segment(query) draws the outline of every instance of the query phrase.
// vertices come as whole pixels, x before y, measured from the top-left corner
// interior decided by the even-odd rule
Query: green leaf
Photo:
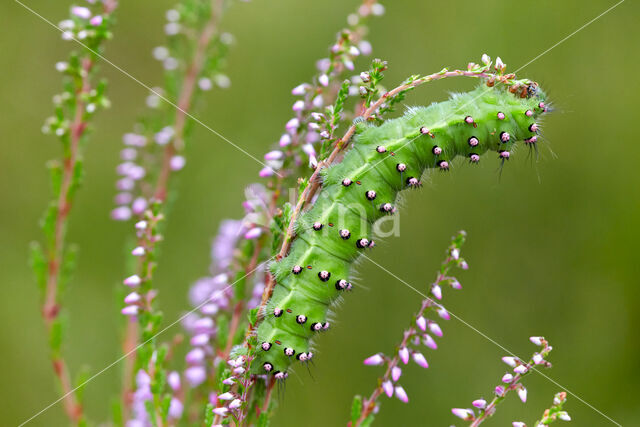
[[[44,293],[46,288],[47,274],[48,271],[47,266],[47,261],[44,253],[41,246],[38,242],[32,242],[30,245],[30,252],[29,259],[30,265],[34,273],[38,287],[41,293],[41,297],[44,298]]]
[[[360,424],[360,427],[370,427],[373,422],[375,418],[375,415],[372,413]]]
[[[47,165],[49,169],[50,173],[51,185],[54,198],[57,199],[59,196],[62,183],[62,168],[59,162],[55,161],[50,161]]]
[[[90,376],[90,372],[87,366],[83,366],[78,373],[75,378],[74,384],[75,390],[75,394],[78,402],[82,403],[84,396],[84,391],[86,383]]]
[[[353,400],[351,410],[351,420],[354,425],[355,425],[361,414],[362,410],[362,397],[358,395],[356,395]]]
[[[258,315],[259,311],[259,308],[254,308],[249,311],[248,316],[249,323],[253,325],[254,324],[257,322]]]
[[[46,238],[49,243],[49,246],[53,246],[55,239],[55,226],[57,218],[58,212],[58,207],[55,202],[51,202],[48,207],[42,220],[41,221],[41,227],[44,234]]]
[[[61,346],[63,341],[66,323],[66,319],[64,315],[58,315],[53,321],[50,332],[49,336],[49,340],[50,348],[54,357],[57,357],[60,353]]]
[[[264,412],[259,415],[257,422],[257,427],[268,427],[270,423],[269,418],[269,416],[267,412]]]
[[[59,278],[58,291],[57,289],[58,295],[63,295],[70,280],[75,269],[76,265],[78,250],[77,245],[70,245],[63,255],[62,263]]]
[[[205,409],[205,411],[204,424],[207,426],[211,426],[213,423],[214,416],[213,411],[213,405],[209,403],[208,403]]]

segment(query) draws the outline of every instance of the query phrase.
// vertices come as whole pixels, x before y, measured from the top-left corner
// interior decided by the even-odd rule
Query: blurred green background
[[[448,174],[434,174],[422,191],[407,194],[399,238],[389,239],[372,254],[376,261],[412,285],[426,290],[451,235],[463,227],[469,235],[464,254],[472,268],[460,275],[464,290],[446,293],[445,302],[450,311],[522,357],[534,350],[527,337],[544,334],[553,344],[553,369],[544,373],[623,425],[640,425],[639,263],[637,254],[640,231],[638,99],[639,3],[628,1],[526,67],[519,75],[540,81],[558,110],[546,119],[541,161],[532,165],[522,148],[508,164],[499,181],[496,160],[488,156],[478,168],[460,167]],[[70,45],[52,28],[11,0],[0,4],[0,82],[1,175],[0,188],[0,370],[1,425],[16,425],[58,398],[49,363],[36,290],[27,262],[28,242],[41,238],[37,224],[49,197],[45,161],[60,154],[56,140],[40,133],[41,123],[51,112],[51,96],[60,90],[60,77],[54,70],[55,62],[66,57]],[[229,90],[213,92],[197,117],[259,158],[279,136],[290,114],[291,88],[308,79],[357,0],[257,0],[232,7],[223,26],[236,36],[228,71],[233,83]],[[433,72],[445,66],[462,67],[486,53],[500,56],[514,71],[614,4],[610,1],[395,1],[385,1],[387,15],[373,20],[370,38],[376,56],[390,61],[385,82],[389,87],[411,74]],[[114,292],[124,273],[126,225],[109,220],[121,138],[144,108],[145,89],[105,64],[113,108],[98,115],[95,133],[86,152],[86,181],[73,211],[69,240],[80,245],[79,267],[66,301],[71,318],[66,352],[74,373],[86,365],[95,373],[119,357],[119,320]],[[370,392],[379,373],[376,367],[363,367],[363,357],[393,348],[421,297],[368,261],[359,267],[366,290],[353,293],[339,310],[338,327],[322,338],[312,379],[303,368],[289,380],[274,426],[344,426],[353,394]],[[171,321],[187,308],[186,292],[191,282],[207,273],[210,241],[223,217],[240,217],[244,186],[257,180],[258,164],[203,128],[197,126],[186,168],[177,182],[179,201],[172,210],[157,276],[162,310]],[[450,407],[468,407],[474,398],[490,397],[506,367],[500,361],[502,350],[455,319],[445,323],[439,350],[426,354],[432,368],[408,367],[401,382],[411,398],[408,405],[384,398],[377,426],[446,425],[456,422]],[[107,58],[151,86],[160,82],[160,66],[151,59],[150,50],[163,42],[164,12],[173,1],[121,1],[114,40],[108,44]],[[535,374],[525,380],[530,392],[527,405],[511,396],[490,423],[507,426],[513,419],[533,423],[561,387]],[[88,412],[95,421],[109,419],[109,399],[119,391],[120,366],[115,366],[86,386]],[[411,93],[408,104],[423,104],[446,98],[448,90],[467,90],[475,84],[467,79],[435,83]],[[566,407],[579,427],[612,424],[571,395]],[[28,1],[45,18],[57,22],[66,16],[68,1]],[[58,404],[33,421],[31,425],[64,425],[65,419]],[[362,70],[368,65],[363,59],[355,65]]]

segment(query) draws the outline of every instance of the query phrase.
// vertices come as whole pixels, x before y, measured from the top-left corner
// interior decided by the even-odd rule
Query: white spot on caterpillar
[[[510,152],[508,151],[502,151],[499,153],[499,157],[503,159],[509,159],[510,155]]]
[[[272,346],[271,343],[265,342],[264,341],[261,345],[261,347],[264,351],[268,351],[271,347]]]
[[[328,281],[331,275],[331,273],[323,270],[318,273],[318,277],[324,282]]]
[[[508,142],[510,139],[510,134],[507,132],[501,132],[500,135],[500,140],[504,143]]]
[[[528,118],[529,117],[533,116],[533,111],[531,110],[526,110],[525,114]]]
[[[403,172],[405,171],[407,167],[406,164],[402,163],[400,163],[396,165],[396,168],[398,172]]]
[[[275,317],[279,317],[283,314],[283,310],[279,308],[274,308],[274,315]]]
[[[385,153],[387,151],[385,147],[383,146],[377,146],[376,149],[377,152],[380,153]]]
[[[443,151],[441,147],[437,146],[434,146],[432,149],[432,153],[436,156],[438,156],[443,153],[441,152]]]
[[[366,193],[366,198],[369,200],[374,200],[376,197],[376,192],[372,190],[368,190]]]
[[[350,179],[346,178],[344,180],[343,178],[342,185],[346,187],[351,186],[352,182]]]
[[[500,120],[504,120],[505,118],[505,114],[501,112],[498,112],[497,114],[497,118]]]
[[[304,324],[307,320],[307,317],[304,315],[298,315],[296,318],[296,322],[300,324]]]
[[[273,365],[271,363],[267,362],[266,361],[263,365],[263,367],[266,372],[270,372],[273,368]]]
[[[285,348],[284,350],[284,354],[289,357],[294,355],[296,351],[290,348]]]
[[[472,147],[474,147],[478,145],[479,144],[479,140],[474,136],[473,136],[468,139],[468,144]]]
[[[345,240],[349,239],[351,235],[350,231],[345,229],[343,229],[339,231],[340,237]]]
[[[363,248],[368,247],[369,243],[369,240],[365,238],[364,238],[357,240],[356,245],[357,247],[362,249]]]
[[[303,269],[301,266],[297,265],[295,265],[292,269],[292,273],[298,275],[296,274],[300,274]]]
[[[478,163],[480,159],[480,157],[479,155],[475,153],[471,153],[469,156],[471,162],[474,163]]]
[[[319,222],[315,222],[313,225],[313,229],[317,231],[321,230],[323,228],[323,224]]]
[[[438,161],[438,166],[439,166],[441,170],[449,170],[449,163],[447,161],[443,160],[439,162]]]

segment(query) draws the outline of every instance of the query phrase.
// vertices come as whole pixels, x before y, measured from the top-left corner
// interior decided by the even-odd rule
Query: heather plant
[[[424,171],[448,172],[460,165],[459,156],[474,166],[485,152],[494,152],[502,169],[519,142],[534,151],[540,141],[540,117],[550,110],[545,92],[533,80],[516,78],[499,57],[493,60],[487,55],[461,69],[443,69],[430,75],[412,75],[391,90],[383,86],[388,64],[379,58],[360,64],[373,50],[366,38],[370,17],[383,15],[385,8],[374,0],[364,0],[328,49],[328,55],[316,62],[316,75],[292,89],[292,113],[274,147],[264,155],[258,181],[245,187],[244,218],[223,220],[212,245],[210,274],[194,283],[187,294],[192,308],[176,321],[165,322],[156,302],[161,298],[154,284],[163,229],[179,196],[172,185],[174,175],[187,166],[187,151],[193,126],[205,124],[193,115],[209,90],[229,87],[230,79],[223,73],[233,36],[222,30],[224,13],[233,0],[182,0],[166,13],[166,46],[156,47],[151,54],[164,68],[164,81],[145,99],[148,110],[123,138],[112,218],[131,226],[129,272],[121,287],[123,324],[123,362],[122,393],[114,410],[113,423],[132,427],[152,425],[268,425],[278,403],[274,389],[282,387],[294,366],[312,367],[315,353],[314,338],[330,328],[334,304],[359,286],[353,275],[353,263],[373,249],[381,221],[397,221],[401,191],[421,188]],[[65,244],[64,233],[71,203],[81,177],[81,149],[90,120],[97,109],[108,105],[102,84],[94,84],[95,65],[109,34],[114,3],[106,1],[72,9],[72,20],[60,23],[64,38],[81,40],[84,49],[56,67],[69,80],[63,94],[56,98],[56,114],[44,128],[60,138],[64,152],[62,163],[51,165],[55,200],[44,219],[45,249],[34,246],[33,265],[43,292],[43,314],[50,333],[52,360],[61,385],[66,411],[73,425],[85,423],[80,394],[86,380],[73,387],[61,352],[62,330],[60,299],[73,263],[74,251]],[[448,320],[451,314],[440,302],[444,288],[461,289],[460,281],[452,275],[454,268],[469,268],[460,251],[466,235],[460,231],[454,238],[434,282],[430,285],[420,306],[391,357],[380,352],[365,359],[365,365],[381,365],[385,369],[369,398],[355,397],[351,415],[344,418],[354,427],[372,424],[383,394],[409,402],[408,392],[398,383],[409,360],[423,368],[430,367],[421,346],[436,350],[436,338],[443,335],[437,318]],[[503,359],[514,371],[504,375],[492,401],[474,400],[474,409],[453,409],[453,414],[475,426],[489,418],[511,390],[526,400],[522,378],[539,366],[550,367],[546,359],[552,349],[542,337],[531,338],[541,348],[527,363],[512,355]],[[469,77],[480,83],[475,89],[429,106],[410,108],[401,115],[396,114],[408,92],[426,83],[454,77]],[[561,409],[567,395],[559,393],[537,426],[570,417]],[[170,328],[180,321],[188,340],[168,337]]]

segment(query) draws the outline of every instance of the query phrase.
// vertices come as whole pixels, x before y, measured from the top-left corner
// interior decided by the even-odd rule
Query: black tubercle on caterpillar
[[[330,307],[345,291],[353,289],[350,281],[352,264],[363,252],[373,248],[372,227],[377,220],[396,211],[396,198],[399,191],[421,187],[420,177],[427,168],[434,168],[447,171],[455,157],[462,156],[473,164],[478,163],[482,154],[492,150],[503,161],[509,159],[513,145],[522,140],[527,145],[535,144],[540,127],[536,118],[547,111],[544,92],[532,83],[523,95],[512,93],[502,85],[491,87],[482,86],[471,92],[455,95],[447,101],[409,110],[405,115],[376,127],[358,124],[358,133],[342,162],[322,171],[323,187],[313,207],[299,219],[296,225],[297,236],[287,256],[269,267],[277,282],[264,314],[264,319],[257,329],[257,339],[261,345],[250,369],[253,374],[272,374],[278,379],[286,378],[288,369],[295,360],[307,362],[313,357],[312,338],[329,327],[327,319]]]

